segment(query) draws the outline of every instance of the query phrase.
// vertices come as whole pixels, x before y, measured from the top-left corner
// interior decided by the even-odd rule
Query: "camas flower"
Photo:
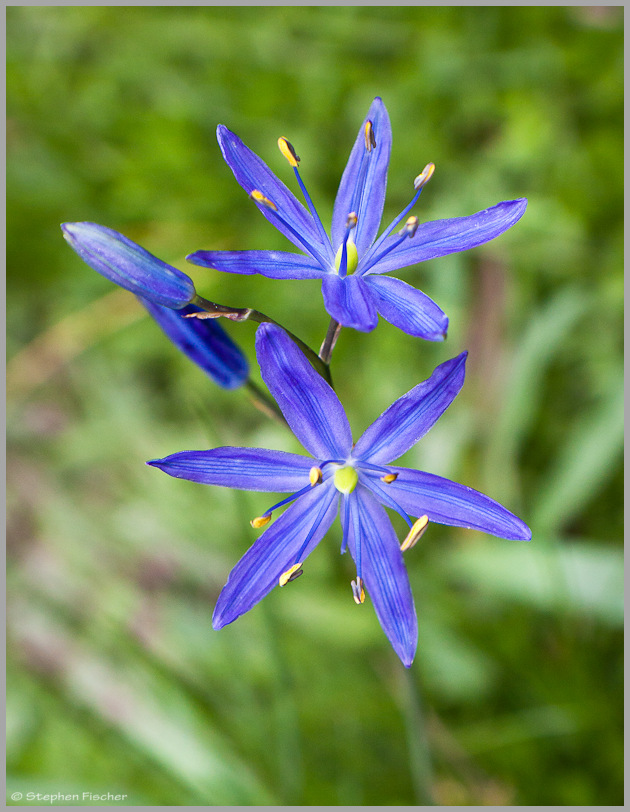
[[[137,297],[173,344],[208,375],[221,387],[227,389],[237,388],[245,383],[249,374],[249,365],[243,353],[217,321],[209,319],[185,318],[189,314],[202,312],[201,308],[191,304],[177,310],[157,305],[145,299]]]
[[[172,476],[197,482],[255,491],[271,491],[291,494],[250,523],[256,528],[266,526],[277,508],[293,503],[255,542],[233,569],[214,609],[213,627],[219,629],[249,610],[277,585],[283,586],[301,574],[304,561],[328,531],[340,507],[343,536],[341,551],[349,549],[357,568],[352,588],[355,601],[362,604],[368,591],[384,632],[406,667],[412,663],[417,643],[417,619],[402,552],[413,546],[430,522],[477,529],[508,539],[531,539],[529,528],[517,517],[485,495],[438,476],[389,464],[416,443],[432,426],[456,396],[464,381],[465,353],[437,367],[432,376],[396,401],[368,428],[354,445],[346,414],[334,391],[315,371],[286,333],[276,325],[264,324],[257,329],[256,348],[262,376],[298,440],[313,457],[264,449],[225,447],[204,451],[186,451],[148,462]],[[384,506],[398,512],[411,528],[401,547]]]
[[[429,222],[419,225],[416,217],[409,214],[435,169],[431,163],[415,178],[413,199],[376,239],[383,211],[392,138],[389,118],[383,102],[377,97],[372,104],[358,134],[342,177],[334,205],[331,234],[329,238],[298,171],[299,157],[285,137],[278,140],[279,148],[291,165],[308,207],[308,211],[260,158],[233,133],[222,125],[218,127],[217,136],[224,157],[239,183],[256,203],[265,217],[304,254],[275,251],[197,251],[186,258],[193,263],[231,273],[255,274],[284,279],[321,278],[325,306],[331,317],[344,326],[367,332],[375,328],[379,315],[405,332],[430,340],[442,340],[447,332],[448,319],[436,303],[423,293],[402,281],[383,274],[424,261],[478,246],[501,234],[519,220],[528,204],[525,199],[503,202],[470,216]]]
[[[121,287],[157,305],[175,309],[182,309],[193,300],[196,294],[193,282],[187,275],[159,259],[134,242],[115,230],[91,222],[62,223],[64,238],[82,259],[95,270]]]

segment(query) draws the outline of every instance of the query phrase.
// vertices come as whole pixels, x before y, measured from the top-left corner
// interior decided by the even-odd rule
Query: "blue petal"
[[[317,526],[307,546],[300,556],[300,562],[304,561],[327,532],[336,515],[339,495],[331,483],[316,486],[285,511],[260,537],[245,554],[231,572],[216,604],[212,622],[214,629],[220,629],[248,611],[277,585],[280,576],[296,563],[296,558],[309,533]]]
[[[340,277],[336,274],[330,274],[322,278],[322,292],[326,309],[329,314],[343,326],[353,328],[365,332],[369,332],[375,328],[378,322],[378,315],[372,294],[364,279],[355,275]]]
[[[377,234],[382,215],[386,190],[387,173],[390,157],[392,140],[391,127],[387,111],[381,99],[377,96],[372,104],[358,134],[342,177],[335,203],[331,231],[333,248],[339,248],[345,235],[347,216],[353,211],[357,214],[358,222],[352,237],[357,247],[359,258],[369,248]],[[365,137],[365,125],[369,119],[372,123],[376,146],[368,154],[366,150]],[[367,172],[363,171],[367,165]]]
[[[237,181],[248,194],[257,189],[276,206],[280,216],[292,226],[299,236],[279,220],[275,213],[263,206],[259,207],[264,216],[282,233],[297,246],[320,257],[326,255],[333,259],[331,246],[322,244],[318,229],[311,215],[284,184],[280,181],[264,162],[233,133],[222,124],[217,129],[217,137],[224,159],[233,172]]]
[[[222,447],[208,450],[178,452],[162,459],[150,460],[147,464],[158,468],[173,477],[209,485],[215,485],[246,490],[269,492],[296,492],[308,484],[310,470],[313,465],[313,460],[304,456],[278,451],[252,448]]]
[[[392,404],[364,433],[357,442],[353,452],[353,458],[377,464],[388,463],[398,458],[416,443],[434,424],[450,404],[464,383],[466,351],[459,356],[444,363],[437,367],[429,379],[419,384]]]
[[[418,633],[416,612],[408,577],[399,544],[387,514],[367,489],[360,484],[349,497],[350,508],[347,527],[344,531],[352,557],[357,561],[355,526],[359,528],[361,551],[361,574],[380,623],[391,644],[405,666],[410,667],[416,651]],[[345,518],[345,511],[341,511],[342,523]]]
[[[249,366],[244,354],[215,320],[208,319],[184,318],[189,313],[202,312],[200,307],[189,305],[177,311],[154,304],[141,297],[137,297],[176,347],[186,355],[215,381],[221,387],[231,389],[242,385],[248,378]]]
[[[318,262],[307,256],[286,252],[266,250],[254,251],[210,251],[200,250],[186,257],[189,262],[199,266],[212,268],[219,271],[249,275],[257,273],[269,278],[290,279],[321,278],[326,272]]]
[[[433,341],[441,341],[447,336],[448,318],[435,302],[423,293],[398,279],[386,276],[365,276],[364,280],[371,292],[379,314],[390,323],[409,334]]]
[[[430,522],[479,530],[506,539],[531,540],[531,530],[524,522],[493,499],[468,487],[435,475],[411,469],[394,467],[399,477],[387,487],[392,496],[405,511],[412,516],[428,515]]]
[[[284,330],[274,324],[264,323],[258,327],[256,335],[256,349],[263,379],[277,402],[294,434],[306,449],[317,459],[345,459],[349,454],[352,443],[351,431],[344,409],[334,391],[313,368],[302,352]]]
[[[470,249],[490,241],[514,225],[524,214],[527,203],[526,198],[501,203],[470,216],[440,220],[421,224],[413,237],[404,241],[373,266],[364,273],[383,273],[402,268],[427,260]],[[388,245],[400,238],[396,232],[379,247],[379,253]],[[363,264],[369,263],[369,257],[365,257]]]
[[[82,259],[96,271],[123,288],[158,305],[175,309],[181,309],[191,301],[195,295],[195,290],[192,280],[185,274],[155,257],[143,248],[115,230],[90,222],[65,223],[61,226],[65,239]]]

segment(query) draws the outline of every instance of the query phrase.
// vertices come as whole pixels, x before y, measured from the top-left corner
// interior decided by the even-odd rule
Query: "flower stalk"
[[[325,380],[332,386],[332,380],[328,362],[319,356],[304,342],[272,318],[259,311],[252,308],[236,308],[212,302],[196,294],[193,302],[205,312],[187,314],[186,318],[209,319],[224,317],[237,322],[241,322],[250,320],[260,324],[267,323],[276,325],[282,328],[302,351]]]

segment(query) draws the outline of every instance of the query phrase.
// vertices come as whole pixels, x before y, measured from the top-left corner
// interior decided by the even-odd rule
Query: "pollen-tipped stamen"
[[[365,146],[368,153],[372,151],[372,149],[376,148],[376,141],[372,122],[371,120],[367,120],[364,128]]]
[[[314,466],[309,470],[309,480],[311,487],[313,487],[318,484],[322,482],[322,478],[323,476],[321,468]]]
[[[380,478],[382,482],[387,483],[385,484],[390,484],[395,481],[398,477],[398,473],[388,473]]]
[[[301,159],[297,154],[292,144],[284,137],[279,137],[277,143],[282,154],[294,169],[298,166]]]
[[[321,263],[325,264],[329,262],[329,257],[324,257],[316,245],[306,241],[303,236],[287,220],[280,212],[277,205],[267,197],[259,189],[253,189],[248,196],[261,207],[266,209],[292,234],[296,241],[307,253],[311,255]]]
[[[275,510],[293,501],[311,490],[312,486],[311,483],[297,492],[287,497],[276,504],[263,513],[261,516],[249,521],[253,528],[258,528],[264,526],[271,520],[272,514]]]
[[[388,254],[408,238],[413,238],[418,228],[418,218],[412,215],[407,218],[404,226],[399,232],[399,238],[386,247],[383,251],[375,257],[369,259],[369,267],[373,266],[381,260]]]
[[[370,160],[376,148],[377,143],[372,120],[367,120],[364,128],[365,146],[365,151],[362,152],[360,165],[358,170],[351,200],[351,210],[360,214],[362,211],[362,203]]]
[[[323,501],[316,517],[295,558],[296,564],[286,572],[291,573],[295,570],[297,573],[287,580],[292,580],[302,574],[302,570],[297,571],[302,565],[303,556],[313,536],[316,532],[325,516],[330,506],[332,500],[336,498],[334,491],[331,491],[330,498]]]
[[[273,201],[268,198],[258,189],[251,190],[250,196],[255,202],[274,212],[278,211],[277,207]]]
[[[415,546],[420,539],[425,533],[429,523],[428,515],[423,515],[416,520],[400,547],[403,552],[410,549]]]
[[[298,167],[300,159],[291,143],[285,137],[279,137],[277,143],[282,154],[293,169],[298,183],[303,194],[309,210],[317,226],[323,244],[328,244],[329,240],[328,236],[304,183],[301,178]]]
[[[414,188],[419,192],[429,181],[433,175],[435,170],[435,164],[431,162],[426,165],[423,170],[414,180]]]
[[[415,205],[419,198],[422,191],[434,173],[436,166],[432,163],[428,163],[421,173],[414,180],[414,185],[415,193],[410,202],[382,233],[365,257],[363,264],[368,267],[373,266],[378,260],[372,259],[383,243],[393,232]]]
[[[294,580],[303,574],[302,563],[298,562],[291,567],[286,571],[281,574],[279,578],[279,586],[281,587],[285,585],[289,582]]]
[[[351,584],[353,595],[354,600],[357,605],[363,604],[365,601],[365,591],[363,587],[363,579],[357,576],[357,579],[351,581]]]

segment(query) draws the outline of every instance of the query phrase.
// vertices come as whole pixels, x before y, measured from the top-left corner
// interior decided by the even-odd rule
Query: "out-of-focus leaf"
[[[531,518],[532,526],[544,533],[555,533],[584,507],[610,475],[614,472],[623,447],[624,425],[624,396],[623,371],[622,368],[611,383],[608,395],[593,413],[585,414],[576,426],[558,455],[555,463],[541,481],[537,498],[534,502],[534,512]]]
[[[617,628],[623,624],[623,553],[616,548],[585,542],[562,543],[558,541],[554,544],[535,535],[533,541],[528,543],[511,543],[488,541],[485,545],[477,544],[469,548],[459,547],[448,554],[443,565],[452,578],[472,589],[507,602],[523,603],[544,611],[586,617]]]
[[[86,647],[74,644],[61,627],[27,609],[15,624],[20,646],[29,651],[31,656],[50,663],[55,667],[70,703],[84,707],[118,732],[195,794],[202,805],[274,804],[273,795],[265,789],[246,764],[242,763],[216,733],[201,721],[181,696],[171,692],[169,704],[160,701],[160,686],[153,680],[150,686],[140,670],[135,671],[131,665],[116,669],[103,658]]]
[[[533,314],[510,362],[510,372],[505,387],[506,396],[496,422],[489,434],[489,442],[484,454],[486,486],[498,500],[513,501],[517,492],[515,464],[518,457],[518,450],[540,407],[544,391],[542,382],[550,364],[563,348],[563,342],[568,332],[587,308],[589,303],[587,296],[574,288],[562,289],[549,301]]]

